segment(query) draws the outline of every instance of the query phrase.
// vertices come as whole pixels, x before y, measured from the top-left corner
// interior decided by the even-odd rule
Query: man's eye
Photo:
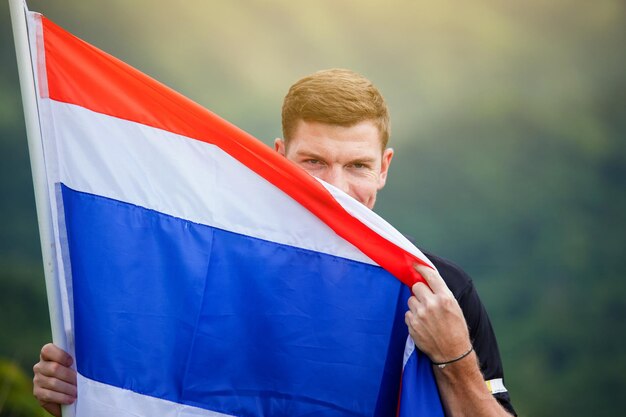
[[[304,161],[306,164],[317,165],[321,164],[321,161],[320,161],[316,159],[309,159]]]
[[[367,168],[367,165],[366,165],[362,163],[355,163],[350,165],[352,166],[350,167],[357,169],[362,169]]]

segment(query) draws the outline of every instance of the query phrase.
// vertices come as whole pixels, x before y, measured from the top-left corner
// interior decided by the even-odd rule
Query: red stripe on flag
[[[77,38],[42,16],[48,91],[48,95],[51,99],[80,106],[96,112],[139,123],[212,144],[217,146],[290,196],[332,228],[337,234],[351,243],[402,282],[410,286],[423,278],[412,268],[413,263],[425,263],[403,249],[385,239],[346,211],[321,184],[304,171],[255,138],[192,101],[112,56]]]

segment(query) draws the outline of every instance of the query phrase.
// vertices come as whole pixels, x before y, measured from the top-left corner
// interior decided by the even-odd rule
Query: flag
[[[410,285],[420,278],[411,266],[415,262],[431,265],[422,253],[380,217],[341,191],[314,178],[248,134],[172,90],[61,29],[42,15],[28,12],[27,17],[37,96],[37,104],[54,236],[56,275],[62,307],[60,314],[78,373],[78,396],[74,412],[81,416],[390,416],[394,415],[441,416],[441,406],[429,361],[411,346],[403,320]]]

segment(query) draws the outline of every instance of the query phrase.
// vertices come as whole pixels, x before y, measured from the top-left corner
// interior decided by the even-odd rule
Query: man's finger
[[[54,377],[50,377],[39,374],[35,376],[34,381],[34,385],[42,391],[58,393],[72,398],[76,398],[77,394],[77,389],[76,385],[69,383]]]
[[[433,293],[438,294],[436,293],[450,292],[450,291],[443,279],[438,272],[431,268],[431,267],[415,263],[414,266],[415,270],[421,274],[432,291]]]
[[[415,296],[411,296],[408,300],[407,304],[410,312],[414,314],[416,313],[419,301],[418,300]]]
[[[429,287],[426,283],[420,281],[412,286],[412,292],[419,302],[425,302],[428,296],[432,295],[433,293]]]
[[[57,404],[71,404],[77,399],[69,395],[41,388],[36,388],[33,393],[42,405],[50,403]]]
[[[52,343],[48,343],[42,347],[40,358],[45,361],[49,361],[56,362],[65,366],[70,367],[73,363],[73,358],[69,354]]]
[[[46,362],[40,362],[36,364],[33,368],[35,376],[42,375],[46,377],[50,377],[58,379],[66,382],[70,384],[76,385],[77,381],[76,372],[72,369],[64,366],[56,362],[48,361]]]

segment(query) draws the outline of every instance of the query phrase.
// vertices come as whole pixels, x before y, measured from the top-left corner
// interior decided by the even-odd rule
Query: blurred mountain
[[[94,2],[63,0],[48,2],[40,0],[28,4],[73,33],[160,80],[268,143],[280,135],[280,105],[289,85],[302,76],[322,68],[349,67],[371,78],[384,94],[392,111],[392,145],[397,151],[387,187],[382,191],[377,210],[401,231],[416,237],[422,246],[462,265],[474,278],[496,328],[514,405],[522,415],[619,416],[618,394],[626,391],[626,294],[624,245],[626,241],[626,57],[623,46],[626,35],[626,4],[618,0],[565,0],[514,2],[479,0],[460,2],[320,0],[316,2],[238,0],[227,2],[150,2],[145,0]],[[30,369],[49,334],[34,205],[8,8],[0,6],[0,174],[0,276],[0,355]]]

